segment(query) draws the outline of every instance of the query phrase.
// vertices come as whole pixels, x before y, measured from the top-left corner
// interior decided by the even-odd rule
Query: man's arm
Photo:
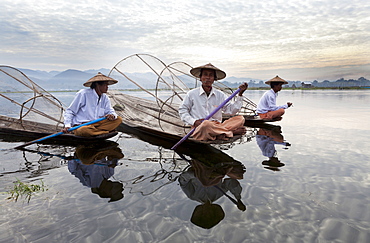
[[[288,104],[285,104],[280,106],[276,104],[276,96],[270,95],[269,95],[267,100],[269,109],[269,111],[273,111],[283,108],[283,109],[287,109],[288,108]]]
[[[222,109],[225,114],[234,115],[238,112],[239,112],[242,106],[243,98],[243,94],[248,87],[248,83],[244,83],[239,86],[239,88],[240,90],[237,97],[236,96],[236,101],[233,103],[230,102],[223,107],[223,109]],[[225,93],[224,98],[225,101],[228,97]]]
[[[191,125],[195,125],[196,119],[191,116],[190,111],[192,108],[192,104],[191,99],[190,99],[188,94],[187,94],[184,99],[180,106],[178,111],[179,113],[180,119],[187,124]]]
[[[65,133],[66,131],[67,133],[68,129],[72,127],[73,118],[77,113],[84,101],[83,96],[81,93],[82,92],[78,92],[74,98],[70,105],[65,111],[63,117],[64,115],[64,127],[61,131]]]
[[[105,116],[108,118],[106,119],[112,121],[116,119],[117,119],[118,116],[112,106],[108,96],[105,93],[104,95],[105,99],[104,106],[105,112]]]

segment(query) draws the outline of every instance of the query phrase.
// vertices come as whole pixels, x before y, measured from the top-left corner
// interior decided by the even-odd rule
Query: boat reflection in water
[[[68,160],[68,169],[72,175],[76,176],[84,186],[91,188],[92,193],[98,194],[102,198],[110,198],[109,202],[117,201],[123,198],[123,185],[121,182],[108,180],[113,176],[115,168],[120,158],[121,160],[124,156],[121,150],[118,146],[118,144],[112,141],[106,142],[107,143],[96,145],[81,145],[76,148],[73,159]]]
[[[173,175],[171,182],[178,180],[181,188],[189,199],[199,202],[201,204],[194,208],[190,220],[194,224],[200,227],[207,229],[211,228],[218,224],[225,216],[225,212],[221,206],[215,203],[219,199],[224,196],[231,200],[237,207],[240,211],[245,211],[246,207],[241,200],[241,196],[242,188],[238,180],[242,179],[246,170],[243,164],[222,151],[215,146],[207,144],[189,142],[182,144],[172,153],[179,156],[179,159],[174,159],[172,163],[180,165],[174,167],[178,168],[182,167],[182,171],[178,171],[178,175]],[[138,129],[129,129],[126,132],[142,140],[166,149],[170,148],[178,141],[174,140],[164,139],[158,136],[153,136],[145,131],[143,132]],[[241,141],[249,142],[254,134],[250,132],[250,135]],[[140,178],[140,182],[149,181],[144,178]],[[138,182],[131,187],[139,187]],[[179,166],[185,162],[188,166]],[[131,188],[130,192],[135,191]],[[162,183],[163,186],[168,183]],[[163,175],[161,178],[166,179]],[[144,185],[139,188],[144,188]]]
[[[241,196],[242,188],[238,180],[243,179],[243,175],[246,170],[242,163],[235,161],[229,161],[214,163],[202,162],[196,159],[190,160],[191,166],[179,176],[179,182],[182,189],[189,199],[202,203],[194,208],[191,218],[191,222],[196,225],[205,229],[209,229],[216,225],[225,217],[225,213],[221,206],[214,203],[217,200],[223,196],[227,196],[233,203],[235,203],[239,210],[244,211],[247,209],[241,200]],[[235,198],[235,199],[227,194],[229,191]],[[224,177],[228,175],[228,179]]]
[[[264,160],[261,164],[265,166],[264,168],[275,171],[280,171],[279,167],[285,166],[285,164],[280,161],[277,156],[277,150],[275,149],[275,145],[283,145],[287,148],[290,144],[284,140],[280,126],[270,126],[268,127],[260,128],[256,135],[256,141],[264,156],[268,157],[268,160]]]

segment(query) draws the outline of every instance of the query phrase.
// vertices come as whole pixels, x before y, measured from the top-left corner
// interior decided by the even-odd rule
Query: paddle
[[[233,198],[230,196],[217,185],[214,185],[214,187],[218,189],[220,191],[228,198],[237,206],[239,210],[244,211],[246,210],[246,207],[241,200],[238,200],[238,201]]]
[[[209,119],[225,105],[237,94],[239,93],[240,89],[239,87],[234,93],[232,93],[230,97],[229,97],[224,101],[213,111],[203,120],[207,120]],[[196,128],[194,128],[178,142],[170,149],[173,150],[174,150],[183,142],[194,132]]]
[[[50,138],[58,136],[64,133],[65,132],[58,132],[35,140],[31,141],[19,146],[15,147],[15,149],[19,149],[24,147],[38,142],[43,141]],[[98,119],[79,125],[68,129],[68,131],[72,131],[77,129],[83,126],[90,125],[106,119],[106,117],[103,117]]]
[[[74,159],[74,156],[66,156],[59,154],[53,154],[46,152],[37,151],[24,148],[20,148],[21,151],[29,152],[31,153],[35,153],[40,155],[45,156],[57,157],[65,160],[69,160]]]

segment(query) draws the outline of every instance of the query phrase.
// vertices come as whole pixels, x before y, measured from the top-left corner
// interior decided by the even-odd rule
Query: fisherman
[[[73,159],[68,159],[68,169],[71,174],[78,178],[83,185],[91,188],[91,192],[97,194],[102,198],[110,198],[109,202],[117,201],[123,198],[123,183],[116,181],[111,181],[110,179],[114,174],[118,161],[124,157],[124,155],[116,142],[110,141],[88,146],[84,145],[79,145],[76,149]]]
[[[242,188],[238,180],[243,179],[243,175],[245,172],[245,168],[242,163],[235,161],[232,166],[230,162],[225,165],[221,165],[224,163],[220,163],[212,165],[206,165],[202,162],[195,159],[191,160],[191,166],[185,171],[181,173],[178,179],[181,188],[189,199],[202,203],[196,206],[191,217],[191,222],[198,226],[206,229],[210,229],[219,223],[225,217],[225,213],[220,205],[213,203],[225,195],[235,203],[239,210],[245,211],[246,207],[241,200],[241,196]],[[235,198],[235,199],[228,195],[227,192],[230,192]],[[224,178],[227,174],[230,178]]]
[[[108,86],[119,82],[98,72],[98,74],[87,81],[83,84],[85,87],[89,87],[89,89],[81,89],[76,95],[70,106],[66,110],[64,114],[64,128],[61,132],[67,132],[69,128],[97,119],[101,117],[106,117],[107,119],[101,121],[90,125],[83,126],[73,131],[76,136],[84,136],[89,137],[108,133],[116,129],[122,123],[122,118],[117,115],[112,107],[109,99],[106,94],[108,90]]]
[[[275,145],[285,145],[287,150],[288,146],[292,146],[289,144],[291,143],[285,142],[283,135],[281,133],[281,128],[280,126],[276,126],[271,129],[268,129],[260,128],[257,132],[256,136],[256,140],[257,144],[261,150],[262,154],[267,157],[268,157],[268,160],[264,160],[261,164],[267,166],[263,168],[269,169],[275,171],[279,171],[278,167],[281,167],[285,165],[284,163],[281,163],[277,156],[277,150],[275,149]]]
[[[226,94],[219,90],[212,87],[215,80],[220,80],[226,77],[226,73],[209,63],[209,64],[190,69],[190,73],[197,78],[199,78],[202,84],[201,87],[196,88],[188,92],[179,108],[179,113],[181,120],[187,124],[192,126],[195,130],[192,135],[193,138],[197,140],[227,140],[235,135],[241,135],[246,133],[246,129],[244,126],[244,116],[235,116],[223,122],[222,121],[222,113],[230,115],[234,115],[241,109],[244,91],[248,88],[248,84],[244,83],[239,86],[240,90],[237,98],[235,102],[226,104],[209,120],[204,120],[207,116],[228,98]]]
[[[265,82],[266,84],[270,85],[271,89],[265,92],[259,101],[258,105],[257,106],[257,113],[260,117],[260,118],[265,120],[278,119],[276,120],[281,119],[282,115],[285,113],[285,109],[293,105],[292,104],[291,102],[287,102],[287,104],[280,106],[276,106],[276,101],[277,93],[282,90],[282,85],[287,84],[289,83],[277,76],[276,77],[272,79]]]

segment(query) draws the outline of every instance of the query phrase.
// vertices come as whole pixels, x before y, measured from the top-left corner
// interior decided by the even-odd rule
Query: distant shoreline
[[[283,90],[357,90],[370,89],[370,87],[318,87],[304,88],[300,87],[296,88],[288,87],[283,87]],[[248,90],[268,90],[271,88],[269,87],[249,87]],[[109,90],[122,91],[143,91],[140,89],[111,89]],[[77,92],[80,90],[70,90],[68,91],[47,91],[50,92]],[[149,91],[155,91],[155,89],[146,89]],[[236,90],[238,88],[231,88],[232,90]]]
[[[290,87],[283,87],[283,90],[355,90],[370,89],[370,87],[316,87],[306,88],[298,87],[294,88]],[[258,87],[260,88],[254,87],[250,87],[252,88],[248,88],[248,90],[266,90],[271,89],[268,87]]]
[[[364,90],[369,89],[370,91],[370,87],[318,87],[304,88],[300,87],[296,88],[288,87],[284,87],[283,90]],[[68,92],[77,92],[80,90],[47,90],[47,92],[53,93]],[[250,90],[268,90],[271,88],[267,87],[251,87],[247,89]],[[119,91],[143,91],[140,89],[112,89],[110,90]],[[13,92],[1,91],[1,93],[32,93],[35,91],[23,91]],[[149,91],[155,91],[155,89],[146,89]],[[232,88],[232,90],[236,90],[236,88]]]

